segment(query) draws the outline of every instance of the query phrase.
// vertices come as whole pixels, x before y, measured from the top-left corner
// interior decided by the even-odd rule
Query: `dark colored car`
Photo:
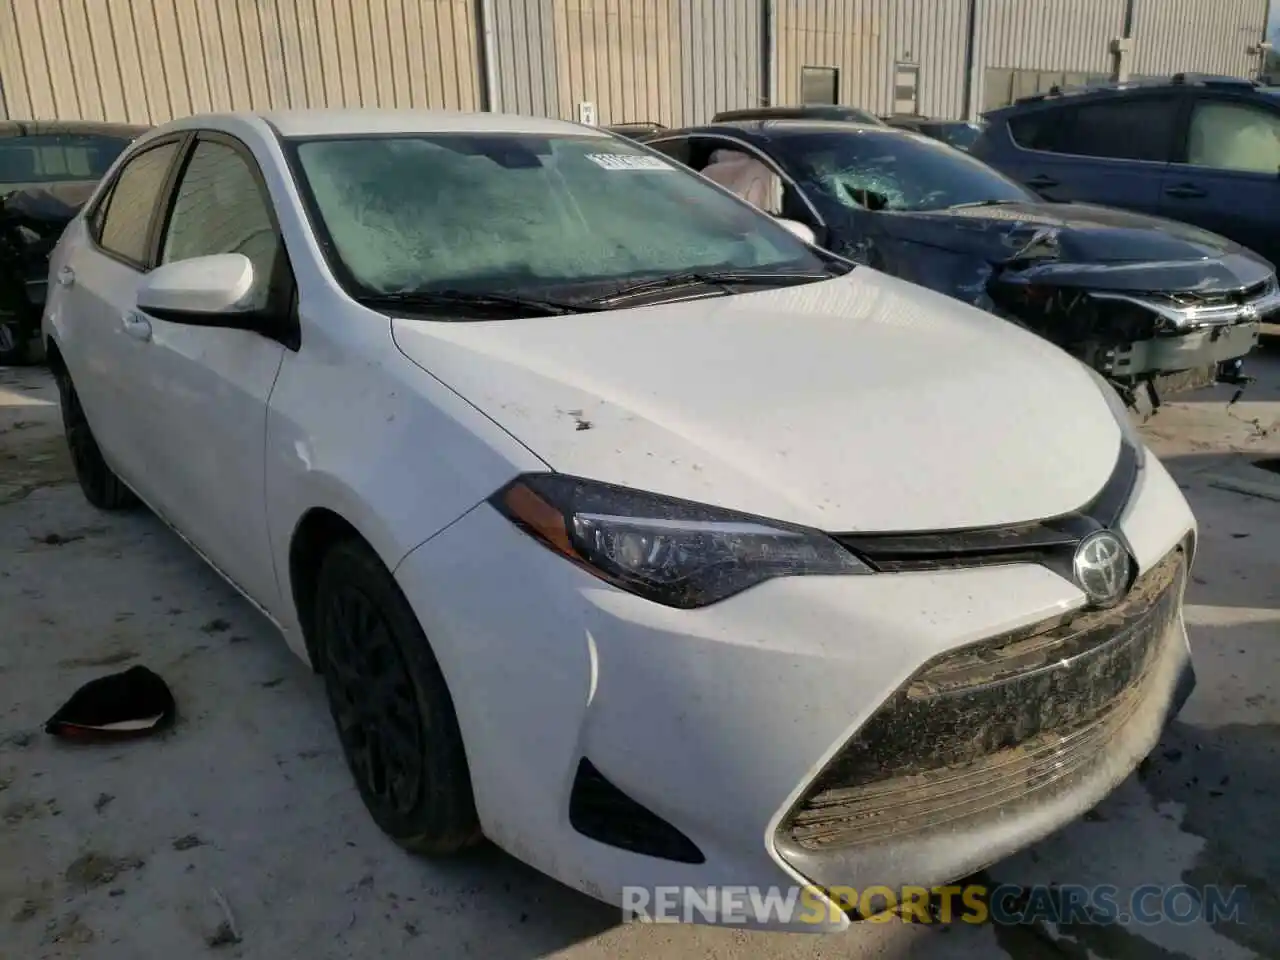
[[[1048,202],[978,160],[934,140],[902,130],[816,122],[770,121],[669,130],[646,140],[645,144],[702,173],[713,159],[744,153],[766,165],[778,179],[777,205],[766,212],[809,226],[820,244],[841,255],[974,304],[1027,327],[1078,356],[1128,391],[1161,375],[1194,370],[1216,371],[1218,364],[1244,357],[1257,342],[1260,318],[1280,310],[1280,292],[1272,265],[1228,239],[1184,224],[1099,206]]]
[[[651,135],[666,129],[664,125],[654,122],[632,122],[609,125],[606,129],[615,134],[632,139]]]
[[[986,114],[987,127],[969,152],[1048,198],[1107,204],[1194,224],[1230,238],[1280,265],[1280,232],[1276,226],[1280,205],[1280,90],[1242,79],[1181,75],[1166,79],[1054,92],[1023,98],[1012,105]]]
[[[147,127],[93,122],[44,122],[0,121],[0,366],[28,362],[38,355],[39,332],[47,282],[48,258],[67,223],[73,218],[117,156]]]
[[[916,132],[940,141],[958,149],[967,151],[982,133],[982,124],[968,121],[935,119],[912,115],[894,115],[882,118],[887,125]]]
[[[835,105],[800,105],[798,106],[773,106],[726,111],[716,114],[713,118],[713,123],[765,120],[800,119],[850,122],[875,126],[883,126],[884,122],[872,112],[855,107]]]

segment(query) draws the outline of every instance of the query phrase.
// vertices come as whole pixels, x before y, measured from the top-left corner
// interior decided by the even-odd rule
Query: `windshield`
[[[97,182],[129,143],[129,139],[94,135],[49,135],[0,138],[0,186],[30,185],[82,181]]]
[[[936,138],[960,150],[968,150],[976,141],[982,132],[982,128],[976,124],[966,123],[950,123],[938,125],[932,132]]]
[[[974,158],[933,139],[902,133],[889,134],[864,129],[778,138],[775,149],[798,181],[846,206],[895,211],[928,211],[969,204],[1035,200],[1026,189]]]
[[[563,296],[600,290],[633,280],[703,270],[819,271],[825,262],[785,228],[698,177],[638,145],[613,137],[450,133],[294,141],[299,178],[311,195],[315,228],[337,272],[354,296],[409,291],[501,291]]]

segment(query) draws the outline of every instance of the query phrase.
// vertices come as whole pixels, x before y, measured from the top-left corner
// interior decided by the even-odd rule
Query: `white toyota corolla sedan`
[[[381,829],[411,850],[446,855],[486,837],[537,868],[597,897],[621,904],[624,887],[940,885],[964,876],[1055,830],[1099,802],[1151,750],[1193,683],[1181,605],[1196,529],[1181,491],[1137,438],[1115,393],[1077,361],[1035,336],[956,301],[829,256],[730,194],[637,144],[567,122],[495,115],[342,111],[195,116],[154,129],[124,153],[55,250],[44,330],[77,476],[90,503],[109,511],[144,502],[262,611],[324,679],[340,739],[362,799]]]

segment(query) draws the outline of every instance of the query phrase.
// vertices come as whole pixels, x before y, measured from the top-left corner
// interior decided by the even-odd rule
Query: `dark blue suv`
[[[1135,210],[1201,226],[1244,245],[1277,265],[1280,257],[1280,89],[1241,79],[1181,74],[1170,78],[1038,94],[986,114],[987,128],[969,152],[1051,200],[1083,201]]]

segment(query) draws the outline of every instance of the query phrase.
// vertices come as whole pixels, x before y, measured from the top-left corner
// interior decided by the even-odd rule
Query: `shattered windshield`
[[[779,139],[775,148],[795,178],[810,188],[846,206],[874,210],[905,211],[939,210],[955,206],[1036,200],[1026,189],[979,161],[940,142],[921,136],[863,129],[798,135]]]

